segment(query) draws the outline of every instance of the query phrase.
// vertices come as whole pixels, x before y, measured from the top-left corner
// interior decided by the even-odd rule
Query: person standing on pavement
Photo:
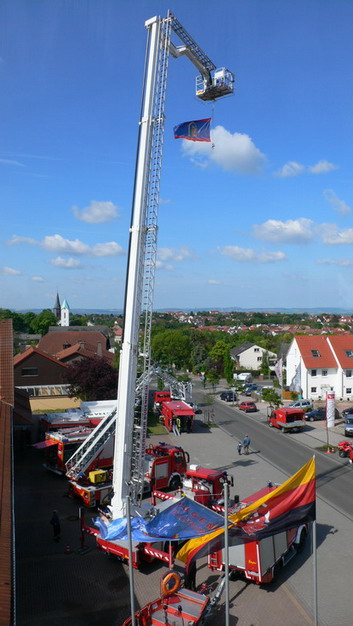
[[[246,455],[250,454],[249,453],[250,440],[249,435],[245,435],[245,436],[242,443],[244,450],[244,454]]]
[[[241,443],[243,442],[239,442],[237,446],[238,455],[241,455],[242,451],[243,444]]]
[[[53,527],[54,539],[57,543],[60,539],[60,530],[61,530],[60,526],[60,522],[57,510],[54,510],[51,518],[50,523]]]

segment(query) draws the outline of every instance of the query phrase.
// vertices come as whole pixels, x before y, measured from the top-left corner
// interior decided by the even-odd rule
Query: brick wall
[[[13,340],[12,319],[0,320],[0,399],[13,406],[14,404],[14,384],[13,361]]]

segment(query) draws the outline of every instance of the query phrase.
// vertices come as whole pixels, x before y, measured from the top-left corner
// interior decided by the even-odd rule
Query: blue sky
[[[235,0],[149,1],[95,0],[4,0],[1,7],[0,68],[0,203],[2,218],[0,245],[0,308],[52,308],[57,290],[72,308],[121,308],[123,303],[134,170],[146,39],[145,20],[155,15],[166,16],[169,7],[218,68],[224,66],[236,74],[236,94],[213,105],[199,101],[195,95],[195,68],[186,58],[170,59],[159,220],[158,259],[154,300],[156,308],[216,308],[351,307],[353,289],[352,88],[353,44],[351,33],[353,3],[348,0]],[[173,126],[179,122],[211,116],[213,146],[173,139]]]

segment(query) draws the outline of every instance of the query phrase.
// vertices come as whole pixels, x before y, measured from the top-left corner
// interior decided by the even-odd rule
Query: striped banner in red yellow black
[[[315,520],[316,510],[316,492],[315,459],[311,458],[299,471],[278,487],[267,490],[266,494],[247,505],[235,513],[229,516],[229,545],[258,540],[293,528],[301,524]],[[191,561],[218,550],[224,546],[224,529],[222,528],[201,537],[189,540],[177,553],[176,558],[190,565]]]

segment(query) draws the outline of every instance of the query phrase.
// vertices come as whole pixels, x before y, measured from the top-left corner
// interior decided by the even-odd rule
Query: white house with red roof
[[[286,359],[287,385],[293,390],[301,394],[303,398],[314,399],[325,399],[327,392],[334,391],[337,399],[349,400],[353,399],[353,335],[333,335],[329,336],[315,335],[299,335],[294,338],[288,351]]]

